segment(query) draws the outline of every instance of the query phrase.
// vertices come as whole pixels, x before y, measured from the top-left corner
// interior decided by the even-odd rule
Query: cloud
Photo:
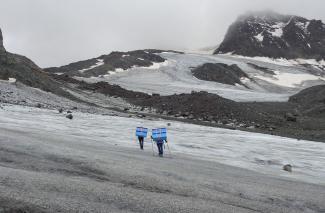
[[[194,49],[207,46],[214,46],[221,42],[229,25],[235,20],[238,15],[249,10],[258,10],[271,9],[281,13],[301,15],[306,17],[325,20],[325,15],[322,10],[325,5],[324,0],[313,0],[312,4],[307,0],[190,0],[51,0],[30,0],[26,1],[16,0],[0,0],[2,11],[0,15],[0,26],[3,30],[5,46],[10,51],[28,56],[42,67],[61,65],[82,59],[86,59],[109,53],[114,50],[127,50],[149,48],[176,49]]]

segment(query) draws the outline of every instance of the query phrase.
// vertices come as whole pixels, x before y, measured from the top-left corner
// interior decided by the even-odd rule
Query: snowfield
[[[170,142],[171,156],[177,157],[178,154],[185,154],[195,158],[208,160],[252,170],[270,175],[275,175],[325,185],[325,143],[320,143],[286,138],[262,134],[215,128],[177,122],[172,122],[170,127],[168,127],[168,137]],[[71,121],[67,119],[56,111],[10,105],[5,105],[0,111],[0,121],[1,127],[13,131],[21,131],[30,134],[41,135],[45,138],[58,138],[67,137],[76,142],[81,141],[89,143],[98,143],[114,145],[137,149],[135,134],[135,127],[140,126],[151,128],[162,127],[166,127],[169,121],[161,120],[154,121],[135,118],[112,116],[105,116],[98,114],[74,113],[75,118]],[[294,173],[288,173],[282,170],[282,165],[289,164],[293,165]],[[147,149],[151,150],[151,144],[149,138],[145,139]],[[170,154],[167,148],[167,157]],[[155,146],[154,152],[158,153]]]
[[[145,151],[140,151],[134,135],[136,126],[145,126],[150,128],[167,126],[167,121],[113,116],[75,112],[73,120],[68,119],[57,111],[13,105],[2,104],[0,110],[0,212],[3,208],[28,210],[32,212],[167,212],[290,212],[324,212],[325,186],[324,160],[325,144],[306,141],[302,141],[266,135],[199,126],[172,121],[168,129],[170,152],[166,150],[165,158],[153,157],[151,143],[146,138]],[[293,166],[293,173],[282,172],[282,165],[290,162]]]
[[[169,95],[183,93],[189,93],[192,91],[205,91],[217,94],[226,98],[238,101],[287,101],[290,96],[307,87],[325,83],[325,74],[323,62],[317,62],[314,60],[304,60],[300,59],[294,61],[281,59],[253,58],[229,55],[212,55],[189,53],[184,54],[168,53],[160,53],[162,57],[168,60],[163,63],[158,63],[149,68],[140,67],[136,67],[126,70],[113,72],[107,75],[99,77],[84,78],[76,77],[80,80],[84,80],[92,83],[100,81],[106,81],[112,84],[116,84],[130,90],[143,92],[151,94],[156,93],[164,95]],[[194,77],[191,72],[192,68],[201,65],[205,63],[224,63],[229,65],[236,64],[253,80],[242,82],[250,88],[250,90],[240,85],[233,86],[214,82],[200,80]],[[250,63],[266,68],[276,73],[275,76],[252,67],[247,64]],[[302,64],[308,64],[309,68],[302,66]]]

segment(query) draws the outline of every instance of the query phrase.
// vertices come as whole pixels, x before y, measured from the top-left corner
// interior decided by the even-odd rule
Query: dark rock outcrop
[[[5,50],[3,43],[3,38],[1,28],[0,31],[0,55],[2,51],[3,53]]]
[[[219,47],[215,52],[215,54],[228,53],[253,57],[256,56],[262,56],[276,58],[285,58],[289,59],[296,58],[304,58],[325,59],[325,25],[319,20],[309,20],[302,17],[296,16],[283,15],[267,11],[269,12],[249,13],[241,16],[230,26],[226,35],[223,41]]]
[[[303,90],[298,93],[298,94],[294,95],[289,98],[289,102],[298,104],[302,113],[306,115],[320,117],[325,117],[325,85],[317,85],[319,86],[314,86]]]
[[[321,103],[325,104],[325,85],[319,85],[311,87],[310,87],[301,91],[295,95],[294,95],[289,98],[289,102],[304,104],[313,105]]]
[[[192,70],[192,74],[197,78],[203,80],[210,81],[214,81],[220,83],[232,85],[240,84],[246,86],[240,81],[244,78],[249,78],[247,74],[240,69],[237,65],[233,64],[234,65],[230,65],[219,63],[206,63]]]

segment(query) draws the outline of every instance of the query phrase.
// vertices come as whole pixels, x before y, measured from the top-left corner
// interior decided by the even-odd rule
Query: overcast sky
[[[156,48],[181,50],[188,49],[197,49],[202,47],[218,45],[222,40],[228,27],[236,18],[240,14],[250,10],[260,10],[271,9],[279,13],[300,15],[309,18],[325,20],[325,0],[186,0],[0,0],[0,26],[4,35],[4,43],[8,51],[24,55],[32,59],[41,67],[57,66],[84,59],[92,58],[116,50],[122,51],[149,48]]]

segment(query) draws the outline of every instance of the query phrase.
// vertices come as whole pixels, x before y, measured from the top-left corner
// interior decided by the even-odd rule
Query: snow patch
[[[281,86],[287,87],[291,87],[293,88],[303,84],[304,81],[313,80],[321,80],[325,81],[325,78],[309,74],[300,74],[286,73],[278,71],[274,71],[275,75],[271,77],[259,76],[258,75],[256,76],[255,77],[268,82]]]
[[[10,83],[16,83],[17,80],[14,78],[9,78],[8,81]]]
[[[93,69],[100,66],[104,65],[104,60],[102,59],[97,59],[97,63],[93,65],[88,68],[83,69],[79,70],[80,73],[84,73],[85,71]]]
[[[301,30],[303,30],[305,34],[309,34],[308,27],[310,23],[309,21],[305,23],[301,22],[297,22],[295,23],[297,27],[298,26]]]
[[[230,53],[231,54],[222,54],[220,55],[225,55],[234,57],[239,58],[251,60],[254,60],[262,62],[274,64],[282,66],[293,66],[294,64],[288,60],[283,58],[277,58],[277,59],[266,57],[251,57],[239,55],[234,55]]]
[[[8,78],[8,80],[1,80],[0,78],[0,83],[10,83],[8,84],[12,83],[16,83],[18,81],[14,78]],[[0,89],[0,91],[1,91],[1,90]]]
[[[148,69],[159,69],[159,68],[164,66],[168,66],[168,60],[163,61],[165,62],[153,62],[153,65],[152,65],[148,67],[143,67],[141,68]]]
[[[243,77],[239,80],[244,84],[251,82],[250,81],[250,79],[245,77]]]
[[[116,68],[115,71],[116,73],[120,73],[126,71],[124,69],[120,68]]]
[[[261,33],[255,36],[254,36],[259,42],[263,42],[264,38],[265,37],[261,34],[264,32],[261,32]]]
[[[276,25],[270,26],[272,27],[272,31],[269,32],[273,35],[272,36],[278,37],[282,37],[283,33],[283,28],[286,24],[282,22],[277,23]]]
[[[262,57],[256,56],[258,57],[251,57],[239,55],[235,55],[231,53],[226,53],[228,54],[218,54],[221,55],[230,56],[232,57],[244,59],[253,60],[257,61],[262,62],[279,65],[282,66],[289,66],[287,67],[293,66],[302,65],[306,64],[313,65],[325,68],[325,60],[323,59],[319,61],[318,61],[314,59],[306,59],[300,58],[294,59],[276,58]]]

